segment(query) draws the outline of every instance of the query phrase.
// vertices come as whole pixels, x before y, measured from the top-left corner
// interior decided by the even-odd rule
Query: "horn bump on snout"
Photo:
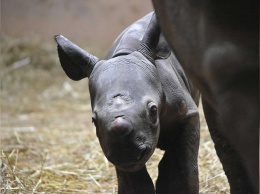
[[[125,136],[129,134],[133,131],[133,127],[132,124],[122,117],[117,117],[111,124],[110,130],[109,131],[111,135],[115,135],[120,137]]]
[[[58,46],[58,52],[60,63],[67,76],[73,80],[77,81],[82,79],[86,77],[89,77],[95,65],[99,60],[98,58],[92,55],[75,44],[63,36],[61,35],[55,35],[54,38]]]

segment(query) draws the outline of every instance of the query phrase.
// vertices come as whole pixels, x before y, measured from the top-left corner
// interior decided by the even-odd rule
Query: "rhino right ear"
[[[89,77],[95,65],[99,60],[98,58],[92,55],[79,47],[73,43],[63,36],[61,35],[56,35],[54,38],[58,46],[58,52],[60,63],[67,76],[73,80],[77,81],[82,79],[86,77]]]

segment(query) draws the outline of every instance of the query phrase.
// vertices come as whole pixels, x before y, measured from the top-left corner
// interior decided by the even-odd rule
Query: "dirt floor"
[[[108,194],[117,192],[117,182],[114,167],[107,161],[102,152],[95,134],[95,129],[91,121],[91,110],[88,92],[88,81],[73,82],[66,77],[58,63],[55,45],[29,41],[25,39],[14,40],[6,37],[0,37],[2,54],[0,58],[1,70],[1,173],[0,181],[2,193],[104,193]],[[227,181],[213,147],[202,112],[200,106],[201,116],[201,140],[199,156],[200,193],[211,194],[230,193]],[[157,150],[147,164],[148,168],[153,180],[156,181],[158,162],[164,152]],[[93,51],[97,55],[101,57],[102,51]]]

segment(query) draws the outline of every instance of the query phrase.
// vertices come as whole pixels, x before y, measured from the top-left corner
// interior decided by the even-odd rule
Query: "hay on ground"
[[[1,193],[111,193],[117,193],[117,180],[113,165],[108,162],[101,150],[95,134],[95,130],[91,122],[91,112],[86,79],[80,82],[73,82],[67,79],[58,64],[55,48],[55,45],[44,45],[34,42],[23,40],[13,40],[1,36],[2,47],[1,66],[2,71],[1,110],[1,175],[0,179],[1,187]],[[227,181],[213,147],[201,109],[201,141],[199,155],[200,189],[200,193],[214,194],[230,193]],[[156,180],[158,163],[164,151],[157,150],[147,164],[149,172],[154,182]]]

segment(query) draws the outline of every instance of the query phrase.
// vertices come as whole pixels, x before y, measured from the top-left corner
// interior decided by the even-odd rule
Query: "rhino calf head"
[[[144,165],[153,152],[157,144],[159,133],[159,121],[158,117],[161,106],[162,93],[155,67],[138,51],[126,56],[119,56],[115,58],[97,63],[92,72],[89,78],[89,86],[93,111],[93,121],[96,127],[99,140],[102,148],[109,161],[119,168],[124,169],[129,171],[136,170]]]
[[[101,60],[85,51],[61,35],[54,36],[58,46],[58,51],[60,62],[64,70],[69,77],[74,80],[79,80],[86,77],[89,77],[89,88],[93,115],[92,120],[96,127],[96,133],[105,156],[119,169],[125,171],[137,171],[143,167],[154,151],[157,145],[160,129],[159,115],[162,108],[163,94],[156,68],[153,62],[156,56],[154,52],[156,46],[159,40],[160,32],[153,31],[151,24],[148,28],[138,49],[130,54],[118,56],[105,60]]]

